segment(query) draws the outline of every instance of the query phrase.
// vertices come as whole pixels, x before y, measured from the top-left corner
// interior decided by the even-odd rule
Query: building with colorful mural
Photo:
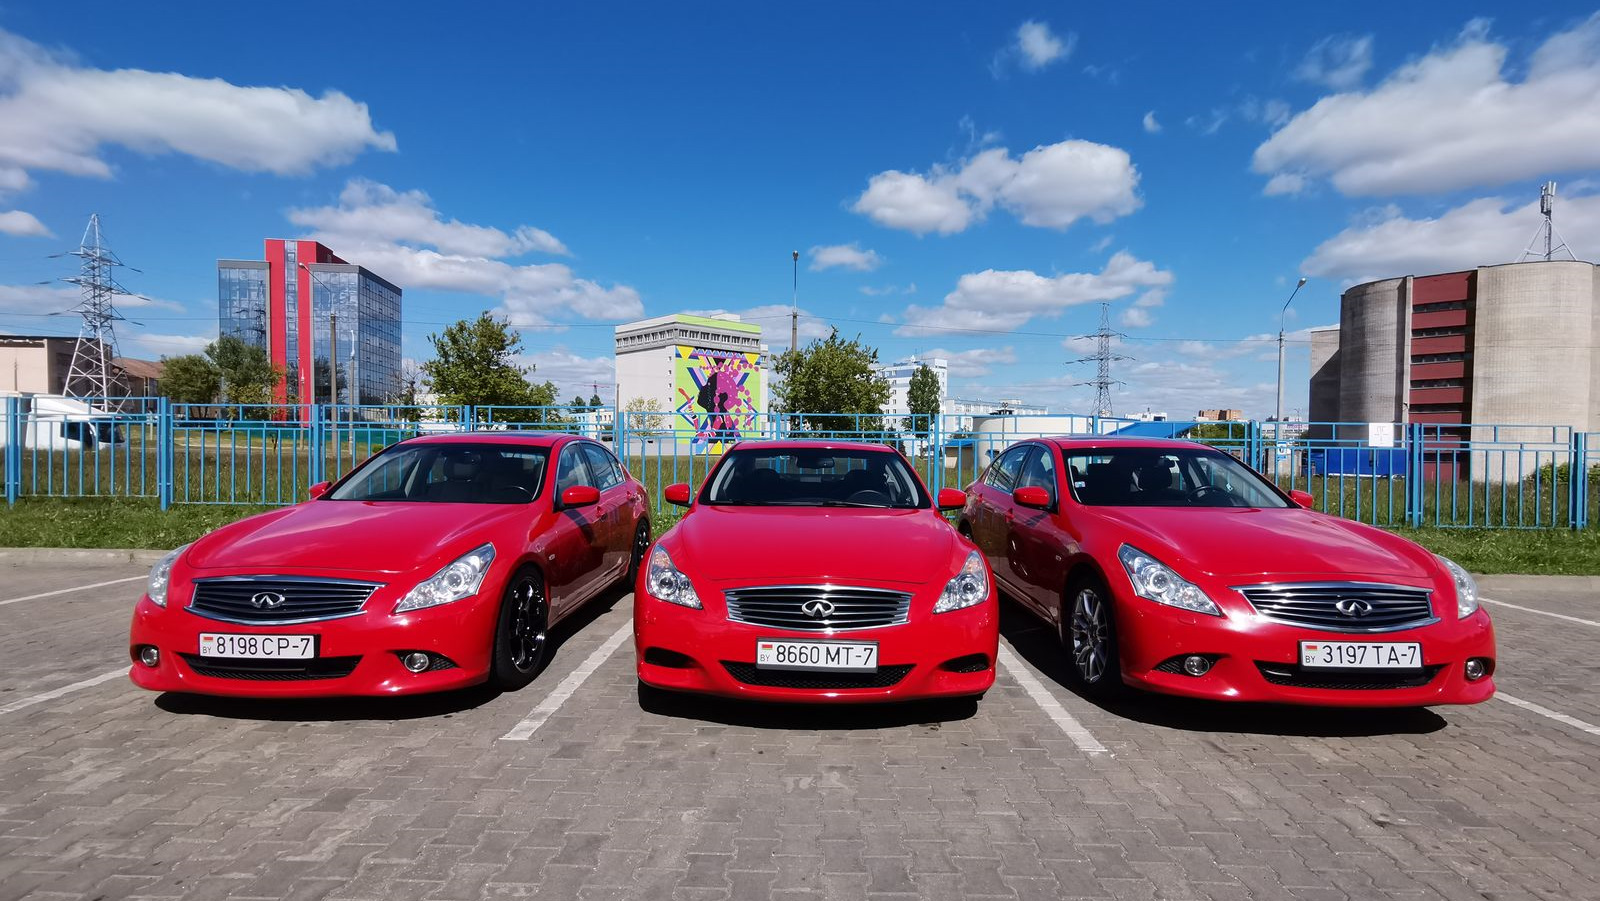
[[[743,322],[730,313],[712,317],[677,314],[618,325],[615,330],[617,408],[651,411],[650,429],[657,437],[689,442],[696,451],[720,452],[725,443],[744,437],[759,437],[765,424],[759,414],[769,411],[769,356],[761,340],[762,326]]]

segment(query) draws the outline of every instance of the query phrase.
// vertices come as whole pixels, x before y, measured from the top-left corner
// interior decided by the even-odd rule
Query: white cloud
[[[564,263],[516,264],[504,260],[535,249],[563,253],[566,248],[546,232],[523,225],[509,233],[496,228],[445,221],[422,192],[397,192],[388,186],[354,179],[344,188],[337,206],[291,209],[287,215],[291,222],[312,229],[309,238],[323,242],[343,258],[359,264],[405,288],[474,294],[500,299],[498,311],[519,326],[543,325],[570,313],[589,319],[624,319],[640,315],[644,309],[637,290],[624,285],[608,287],[576,276]]]
[[[918,357],[922,359],[942,358],[948,361],[950,377],[978,377],[990,374],[995,366],[1014,364],[1017,360],[1017,355],[1011,345],[995,348],[979,348],[960,351],[955,351],[939,348],[919,352]]]
[[[1335,90],[1348,90],[1358,85],[1372,64],[1373,36],[1332,35],[1319,40],[1307,53],[1295,71],[1295,77],[1301,80],[1320,84]]]
[[[1120,148],[1076,139],[1035,147],[1016,159],[1003,146],[987,149],[953,167],[935,165],[927,175],[890,170],[875,175],[851,208],[882,225],[918,233],[958,233],[999,205],[1027,225],[1063,229],[1081,217],[1104,223],[1133,212],[1143,204],[1136,191],[1140,176],[1128,153]]]
[[[80,299],[79,289],[45,285],[32,285],[0,284],[0,312],[25,312],[30,314],[60,312],[66,311],[77,305]]]
[[[1502,198],[1490,197],[1473,200],[1433,218],[1408,218],[1392,205],[1379,210],[1321,243],[1302,264],[1302,271],[1312,276],[1359,282],[1372,279],[1441,272],[1517,261],[1542,223],[1537,201],[1515,204]],[[1556,228],[1567,236],[1581,236],[1590,243],[1580,245],[1572,251],[1579,259],[1594,258],[1600,236],[1600,195],[1558,199]]]
[[[615,404],[615,375],[614,356],[585,357],[564,347],[557,347],[550,350],[530,351],[519,356],[519,363],[534,366],[533,382],[553,381],[557,388],[557,401],[563,403],[575,395],[580,395],[586,400],[597,392],[606,405]]]
[[[743,321],[759,325],[763,328],[762,341],[767,344],[773,353],[789,350],[792,306],[786,303],[773,303],[732,311],[722,308],[683,311],[689,315],[712,316],[733,312]],[[799,340],[803,346],[809,340],[827,338],[831,330],[826,318],[815,315],[806,308],[800,308],[797,328]]]
[[[1290,172],[1281,172],[1272,176],[1264,188],[1262,193],[1267,196],[1293,196],[1302,193],[1308,186],[1308,179],[1302,174]]]
[[[1069,57],[1076,44],[1077,34],[1070,32],[1063,38],[1057,37],[1047,24],[1029,20],[1018,27],[1014,48],[1024,69],[1037,71],[1056,61]]]
[[[1119,316],[1119,322],[1123,327],[1138,328],[1145,328],[1153,324],[1155,320],[1154,315],[1145,307],[1136,306],[1125,308]]]
[[[113,170],[100,151],[110,144],[148,155],[179,153],[242,171],[294,175],[348,162],[369,148],[388,151],[397,149],[393,133],[375,130],[366,105],[334,90],[315,98],[302,90],[285,87],[243,87],[225,81],[135,69],[104,70],[86,67],[12,33],[0,30],[0,189],[16,191],[31,185],[30,171],[55,171],[77,176],[110,177]]]
[[[31,214],[20,210],[13,210],[0,212],[0,233],[24,237],[54,237],[51,231],[39,220]]]
[[[849,244],[812,247],[810,251],[811,256],[810,271],[820,271],[836,267],[859,271],[870,271],[879,267],[883,261],[876,251],[862,249],[856,241]]]
[[[1108,234],[1091,244],[1088,249],[1090,253],[1098,254],[1107,249],[1114,240],[1114,235]]]
[[[1143,127],[1146,132],[1152,134],[1156,134],[1161,132],[1162,128],[1156,118],[1154,111],[1152,110],[1146,113],[1142,120]]]
[[[1036,316],[1055,317],[1070,306],[1120,299],[1145,288],[1164,288],[1173,282],[1172,272],[1163,270],[1122,250],[1112,256],[1101,273],[1071,273],[1048,277],[1028,270],[1014,271],[986,270],[961,276],[955,290],[945,296],[942,306],[931,308],[907,306],[904,325],[895,331],[902,335],[928,334],[932,330],[1006,331],[1018,328]]]
[[[917,291],[917,286],[914,282],[903,286],[892,285],[878,286],[862,286],[858,289],[862,294],[872,297],[903,295],[914,295]]]
[[[1508,47],[1489,40],[1483,23],[1471,23],[1456,41],[1398,69],[1370,91],[1342,93],[1326,97],[1293,118],[1254,151],[1253,169],[1268,177],[1284,173],[1326,177],[1345,195],[1425,194],[1600,167],[1600,16],[1599,12],[1569,30],[1552,35],[1532,55],[1519,82],[1506,75]]]
[[[135,332],[122,336],[119,341],[119,350],[126,357],[155,359],[202,353],[209,344],[216,340],[214,329],[210,333],[198,335],[183,335]]]

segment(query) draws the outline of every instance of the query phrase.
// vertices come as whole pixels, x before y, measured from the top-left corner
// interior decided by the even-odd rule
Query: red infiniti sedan
[[[658,539],[637,579],[634,619],[638,678],[645,687],[755,699],[839,703],[982,695],[993,684],[998,638],[998,618],[991,576],[981,553],[945,522],[939,510],[962,507],[962,492],[945,488],[935,502],[902,455],[885,446],[785,440],[740,443],[722,457],[683,519]],[[690,487],[680,484],[665,489],[668,502],[690,506]]]
[[[534,678],[545,659],[547,629],[614,583],[631,580],[650,538],[645,492],[605,446],[574,436],[505,432],[441,435],[412,439],[382,450],[333,485],[313,485],[310,501],[233,523],[165,556],[152,568],[146,592],[135,608],[130,635],[131,681],[149,690],[254,697],[389,695],[442,691],[490,681],[504,689],[520,688]]]
[[[1070,656],[1069,670],[1088,694],[1105,696],[1126,685],[1168,694],[1214,699],[1338,706],[1414,706],[1480,703],[1494,695],[1494,631],[1471,576],[1460,566],[1392,533],[1307,509],[1314,499],[1304,492],[1285,493],[1229,455],[1204,445],[1180,441],[1086,437],[1029,440],[1006,449],[971,488],[958,526],[982,548],[1002,588],[1057,630]]]

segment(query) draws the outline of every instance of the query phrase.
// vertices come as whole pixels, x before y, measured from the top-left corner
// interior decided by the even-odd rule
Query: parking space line
[[[1600,628],[1600,621],[1595,621],[1518,605],[1485,597],[1479,597],[1483,602],[1520,611],[1532,613],[1579,624]]]
[[[517,741],[527,741],[601,665],[609,658],[624,641],[631,637],[633,629],[631,617],[621,627],[593,652],[521,721],[503,736],[500,740]]]
[[[125,667],[74,683],[14,701],[0,707],[0,715],[11,713],[41,703],[59,698],[71,693],[98,685],[116,678],[127,676],[128,669]]]
[[[1011,678],[1015,680],[1081,751],[1093,755],[1110,753],[1044,686],[1033,674],[1030,668],[1015,655],[1007,645],[1001,644],[998,650],[998,659],[1001,666]]]
[[[140,575],[131,577],[78,586],[21,597],[0,600],[0,606],[65,594],[74,592],[120,584],[132,581],[144,580],[148,576]]]
[[[1502,692],[1496,692],[1496,698],[1542,716],[1569,726],[1591,735],[1600,736],[1600,727],[1550,709],[1538,704],[1508,695]]]

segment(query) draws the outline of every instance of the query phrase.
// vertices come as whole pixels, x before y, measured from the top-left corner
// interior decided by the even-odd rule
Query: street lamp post
[[[1302,276],[1281,309],[1280,314],[1280,330],[1278,336],[1278,372],[1275,426],[1275,437],[1281,441],[1282,437],[1282,429],[1284,401],[1285,353],[1285,315],[1288,307],[1300,289],[1307,283],[1308,279]]]

